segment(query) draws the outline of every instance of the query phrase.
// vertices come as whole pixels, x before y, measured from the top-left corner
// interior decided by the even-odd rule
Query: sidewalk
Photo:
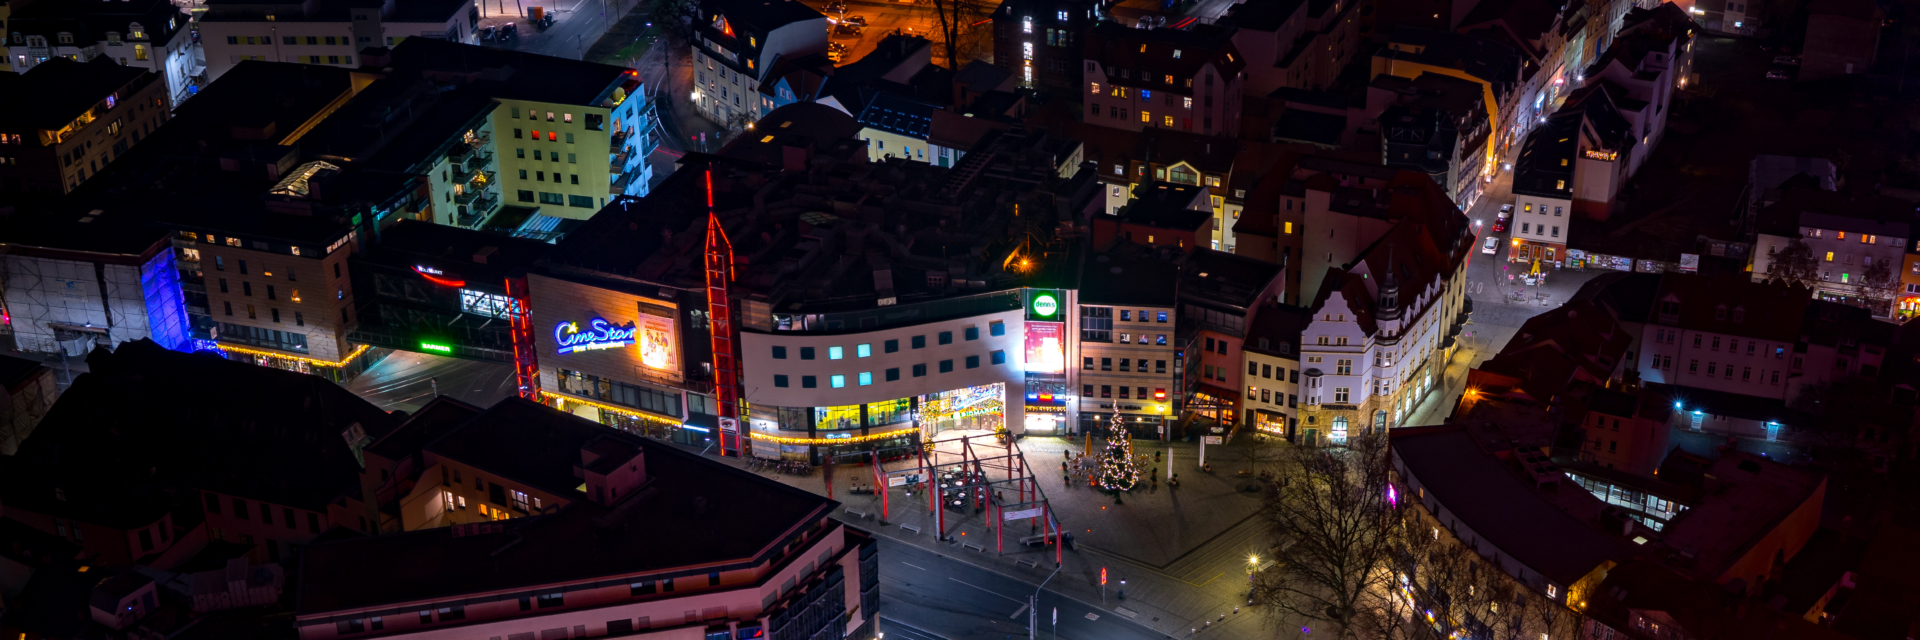
[[[1199,636],[1231,638],[1266,637],[1265,621],[1241,622],[1260,615],[1249,610],[1234,614],[1234,606],[1246,604],[1248,558],[1252,556],[1267,564],[1272,546],[1265,538],[1265,525],[1255,516],[1260,493],[1239,490],[1260,483],[1235,475],[1236,461],[1209,450],[1215,472],[1209,475],[1198,470],[1198,445],[1135,440],[1140,453],[1170,450],[1183,487],[1173,491],[1165,485],[1166,458],[1160,464],[1162,483],[1157,491],[1143,488],[1126,495],[1117,506],[1110,495],[1085,487],[1067,487],[1058,469],[1065,449],[1081,450],[1085,441],[1038,437],[1022,439],[1019,444],[1062,528],[1074,535],[1074,549],[1058,553],[1063,563],[1047,588],[1175,638],[1197,637],[1189,630],[1202,629]],[[1055,548],[1020,546],[1019,538],[1038,533],[1038,519],[1011,523],[998,541],[986,515],[946,511],[950,541],[934,540],[935,523],[923,491],[909,496],[899,487],[888,493],[889,517],[882,523],[880,496],[846,495],[850,479],[872,486],[874,477],[869,466],[834,466],[834,498],[844,503],[837,518],[880,535],[924,548],[1036,585],[1054,571]],[[825,474],[819,468],[807,477],[756,470],[769,478],[825,495]],[[884,465],[888,470],[907,469],[918,464],[905,461]],[[1102,567],[1109,573],[1104,602],[1099,581]],[[743,460],[719,459],[723,463],[745,468]]]

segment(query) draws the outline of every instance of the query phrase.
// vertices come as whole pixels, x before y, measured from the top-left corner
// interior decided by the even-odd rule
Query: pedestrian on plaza
[[[1154,456],[1155,454],[1155,463],[1161,462],[1163,452],[1156,450]]]

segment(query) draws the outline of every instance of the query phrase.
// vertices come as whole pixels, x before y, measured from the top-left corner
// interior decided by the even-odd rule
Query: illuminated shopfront
[[[920,429],[928,437],[950,430],[966,430],[995,431],[1005,426],[1005,383],[992,383],[919,396]]]
[[[779,459],[821,464],[829,460],[839,463],[863,462],[868,454],[878,452],[887,459],[909,456],[916,450],[919,431],[912,426],[917,398],[903,398],[873,403],[820,407],[782,407],[760,404],[750,405],[748,412],[749,437],[754,441],[752,452],[756,458]]]

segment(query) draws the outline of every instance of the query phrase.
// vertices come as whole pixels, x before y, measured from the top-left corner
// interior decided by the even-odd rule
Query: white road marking
[[[909,563],[901,562],[906,566],[925,571],[925,569],[916,565]]]
[[[1024,604],[1009,616],[1009,619],[1018,619],[1022,613],[1026,611],[1029,605]]]
[[[984,592],[998,596],[1018,603],[1025,604],[1023,601],[997,593],[987,589],[950,577],[949,579],[954,582],[980,590]]]

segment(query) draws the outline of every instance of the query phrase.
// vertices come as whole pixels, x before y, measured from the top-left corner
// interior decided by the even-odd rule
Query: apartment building
[[[1813,284],[1815,298],[1868,308],[1875,317],[1893,317],[1895,297],[1902,296],[1906,257],[1912,248],[1916,218],[1911,203],[1886,196],[1828,191],[1812,188],[1798,188],[1787,191],[1778,202],[1760,210],[1751,268],[1755,281],[1789,276],[1775,267],[1775,255],[1796,239],[1811,249],[1817,266],[1817,282]]]
[[[1464,319],[1460,286],[1470,249],[1470,227],[1463,219],[1431,231],[1409,221],[1398,225],[1357,260],[1351,268],[1329,270],[1310,309],[1312,320],[1304,332],[1302,351],[1302,428],[1314,428],[1327,439],[1320,442],[1339,444],[1364,429],[1376,430],[1394,427],[1442,382],[1445,363],[1455,347],[1454,331]]]
[[[1583,127],[1585,119],[1581,114],[1569,112],[1558,114],[1528,136],[1514,167],[1512,191],[1516,198],[1509,246],[1506,250],[1505,260],[1527,269],[1537,262],[1544,268],[1565,259],[1568,239],[1572,228],[1568,213],[1574,213],[1574,194],[1577,178],[1576,159],[1584,144],[1591,144]],[[1606,168],[1615,167],[1611,160],[1617,152],[1598,144],[1589,148],[1601,154]],[[1613,126],[1608,132],[1618,133],[1621,128]]]
[[[1081,84],[1081,38],[1101,18],[1102,3],[1079,0],[1068,2],[1033,0],[1003,0],[992,13],[994,43],[993,62],[1016,78],[1022,88],[1066,88]]]
[[[1172,435],[1164,431],[1179,414],[1175,409],[1183,398],[1182,365],[1177,344],[1181,322],[1177,309],[1178,253],[1124,241],[1105,252],[1090,257],[1079,283],[1079,334],[1080,430],[1099,432],[1110,428],[1116,415],[1135,437],[1158,439]]]
[[[214,1],[198,19],[208,80],[218,79],[240,62],[250,60],[336,66],[355,70],[369,63],[359,59],[364,49],[395,46],[411,37],[473,44],[479,15],[474,0],[383,0],[377,3],[358,3],[345,0],[246,0],[231,3]]]
[[[694,21],[694,35],[690,43],[696,82],[691,94],[698,112],[705,118],[730,128],[743,128],[772,110],[773,102],[761,95],[762,85],[776,81],[780,77],[771,75],[777,60],[827,54],[828,18],[796,0],[775,0],[771,2],[750,2],[746,0],[703,0]]]
[[[1216,424],[1211,434],[1217,435],[1243,423],[1248,412],[1244,388],[1252,383],[1243,374],[1244,360],[1243,352],[1249,324],[1264,307],[1282,296],[1285,281],[1278,265],[1196,246],[1182,261],[1179,286],[1180,328],[1177,342],[1184,360],[1182,376],[1187,412],[1207,417]]]
[[[166,122],[171,111],[162,77],[139,67],[124,67],[103,56],[84,63],[62,58],[38,63],[19,76],[0,76],[0,80],[0,138],[0,191],[52,194],[71,193]]]
[[[411,522],[444,526],[309,545],[303,553],[293,624],[301,639],[440,637],[449,633],[487,637],[579,637],[628,635],[875,638],[879,602],[877,544],[871,537],[828,517],[840,503],[687,452],[519,398],[509,398],[431,441],[420,455],[412,502],[403,511],[454,513]],[[424,445],[422,435],[403,428],[392,437]],[[538,498],[543,491],[555,491],[557,502]],[[437,567],[432,571],[411,570],[418,562]]]
[[[1247,425],[1260,431],[1296,441],[1298,426],[1301,335],[1310,322],[1311,316],[1301,308],[1273,303],[1256,310],[1248,328],[1242,351],[1245,368]]]
[[[1247,62],[1224,33],[1207,25],[1192,31],[1162,28],[1147,30],[1130,28],[1104,21],[1088,31],[1083,49],[1085,78],[1082,121],[1104,127],[1134,131],[1155,128],[1195,132],[1205,135],[1238,136]]]
[[[1144,182],[1133,189],[1132,195],[1120,209],[1109,215],[1100,214],[1093,217],[1093,240],[1095,248],[1105,248],[1120,240],[1154,247],[1168,247],[1178,250],[1209,245],[1213,236],[1213,192],[1206,187],[1166,182]]]
[[[1267,96],[1282,88],[1321,90],[1332,84],[1345,66],[1351,62],[1361,46],[1361,20],[1355,20],[1362,3],[1349,0],[1323,1],[1241,3],[1230,6],[1220,23],[1233,29],[1231,39],[1235,47],[1248,58],[1246,92],[1258,96]]]
[[[105,56],[123,66],[151,71],[163,86],[167,110],[178,105],[206,82],[199,44],[190,36],[188,12],[165,0],[134,0],[126,2],[48,2],[14,3],[4,28],[11,69],[21,73],[57,57],[86,62]]]

